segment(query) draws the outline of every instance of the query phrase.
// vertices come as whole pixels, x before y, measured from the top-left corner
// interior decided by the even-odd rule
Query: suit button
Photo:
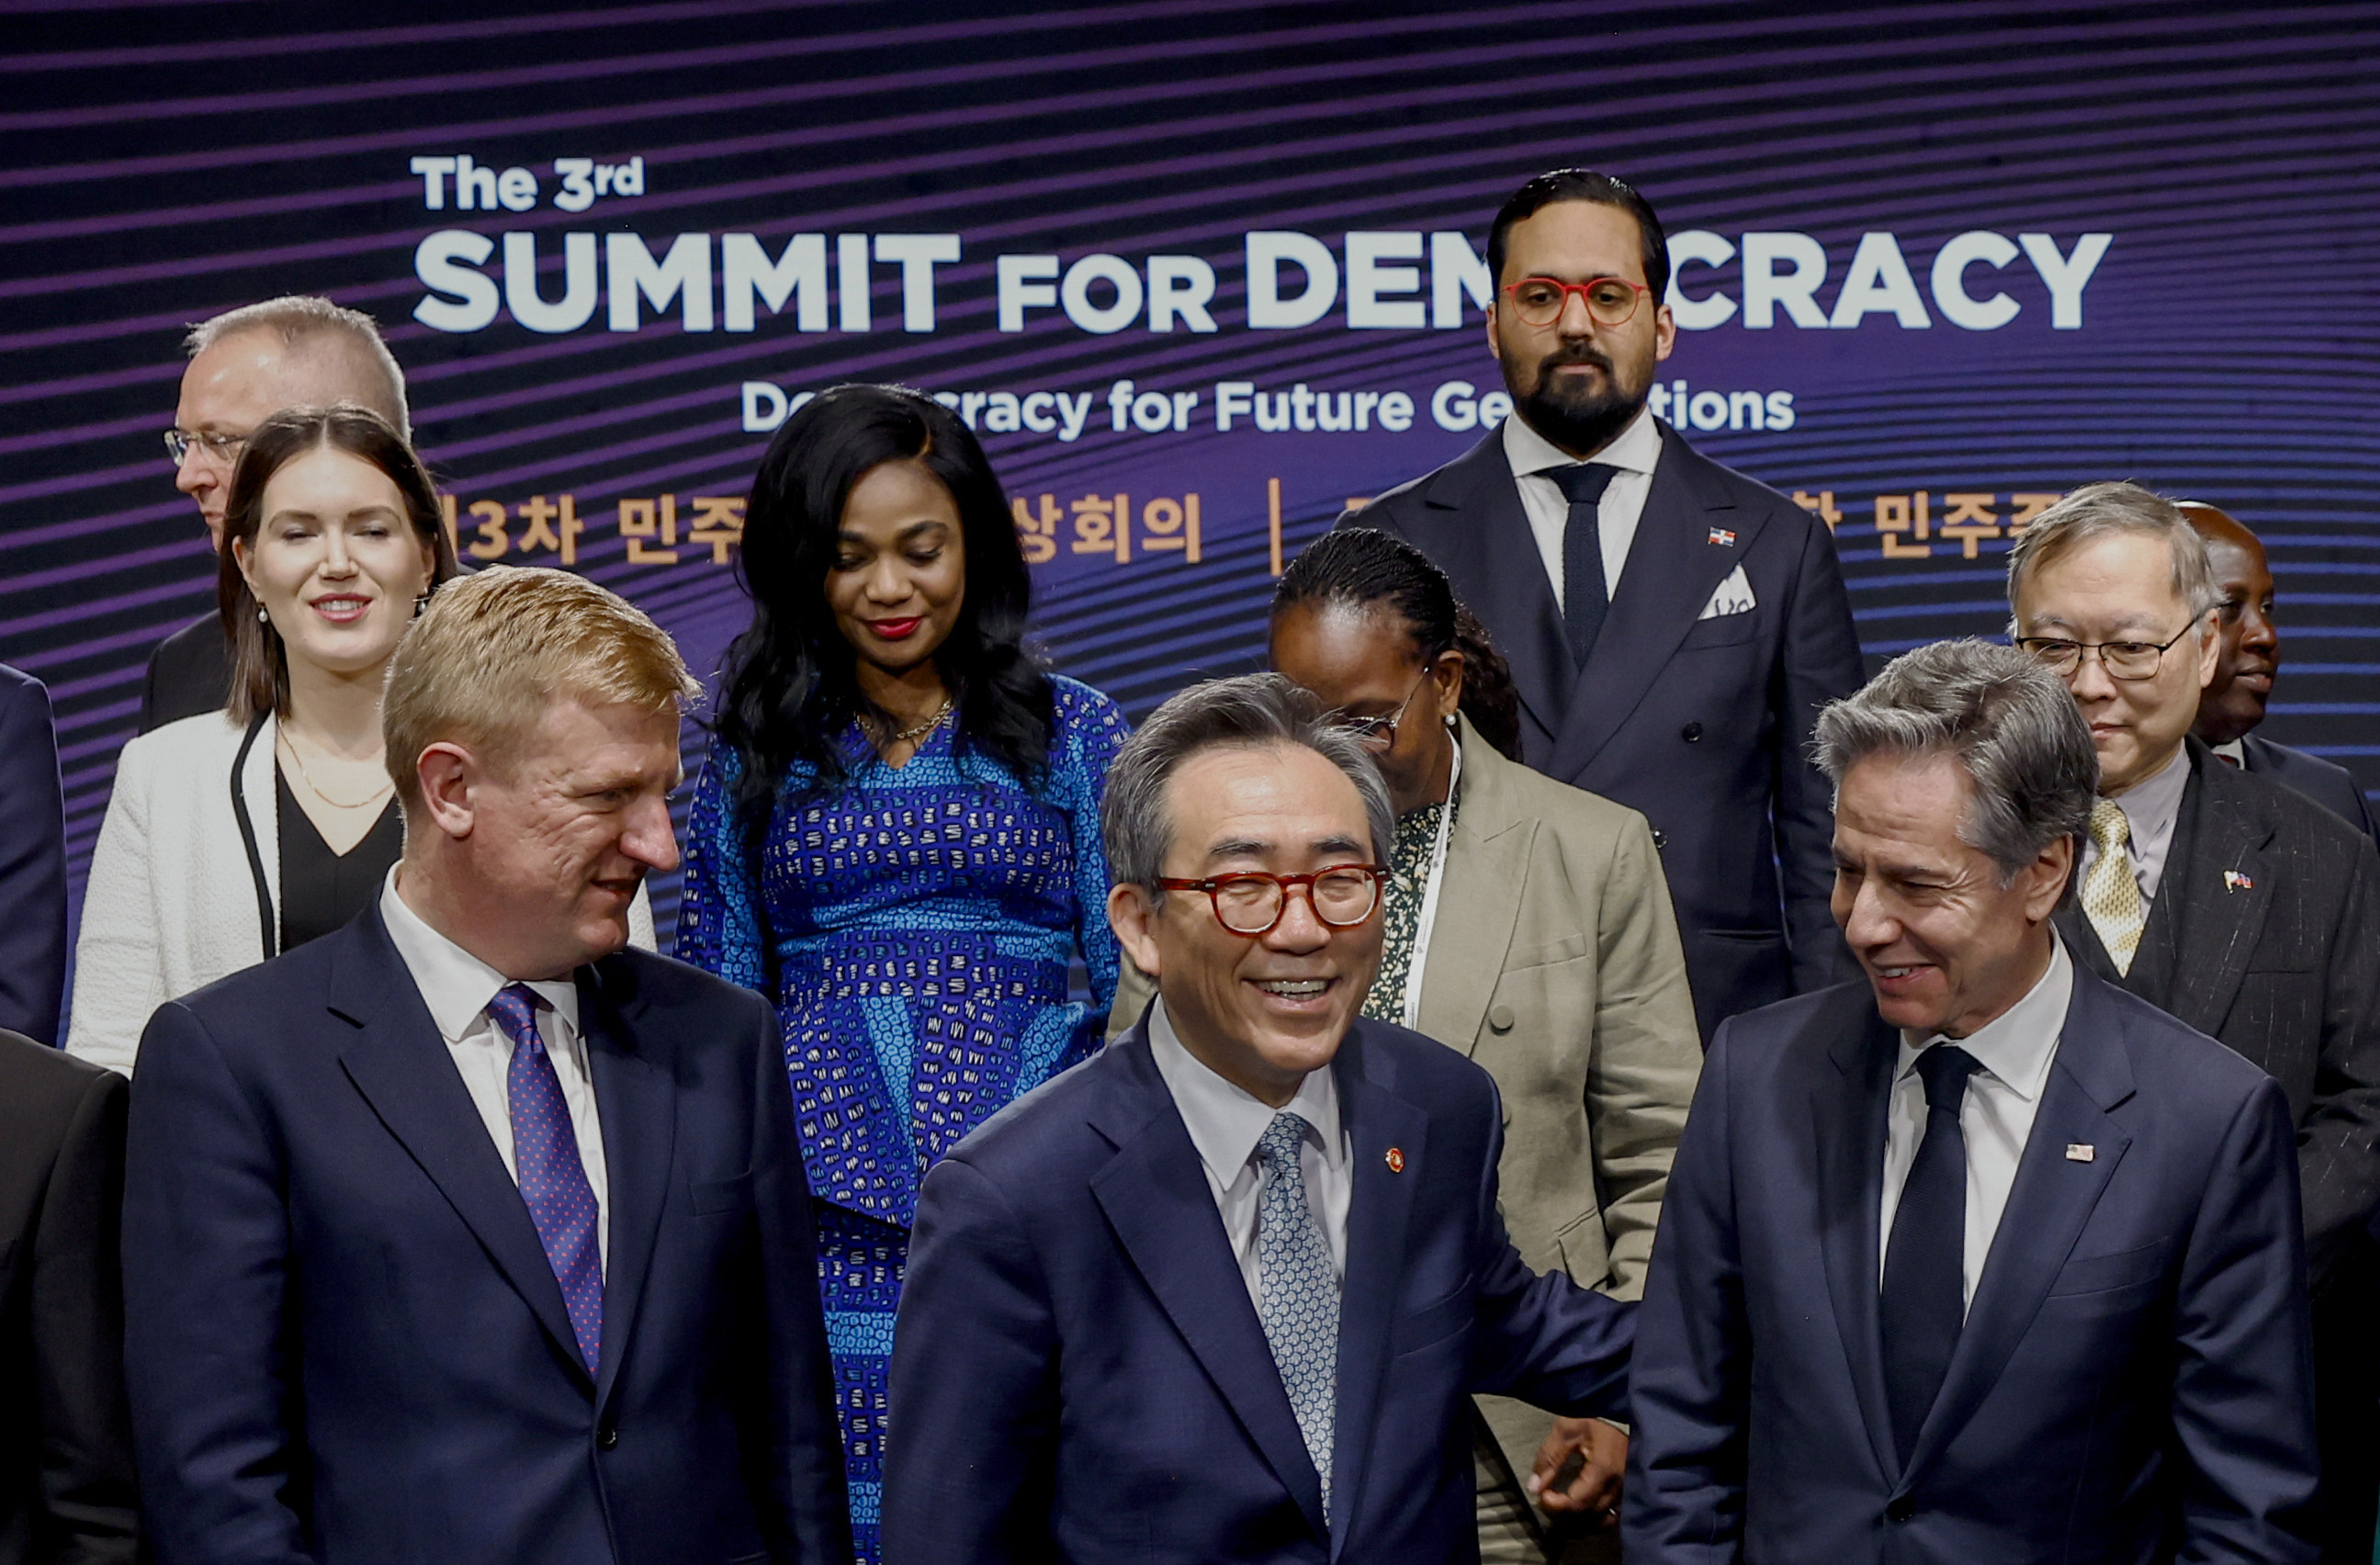
[[[1653,843],[1658,850],[1666,847],[1668,839],[1665,832],[1658,828],[1654,828],[1651,832]]]
[[[1682,731],[1682,737],[1685,742],[1692,743],[1698,742],[1702,735],[1702,725],[1698,722],[1689,722]]]
[[[1912,1519],[1916,1512],[1916,1505],[1912,1498],[1904,1495],[1890,1501],[1886,1510],[1887,1517],[1896,1523],[1906,1523]]]
[[[619,1435],[615,1426],[608,1423],[599,1425],[596,1436],[596,1443],[599,1449],[607,1451],[615,1448],[619,1440]]]
[[[1500,1004],[1488,1011],[1487,1021],[1491,1031],[1500,1034],[1509,1032],[1514,1025],[1515,1018],[1511,1007]]]

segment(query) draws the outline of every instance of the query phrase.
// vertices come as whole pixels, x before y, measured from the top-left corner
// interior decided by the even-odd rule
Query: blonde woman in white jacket
[[[228,498],[219,598],[236,653],[233,694],[225,711],[180,720],[126,745],[86,885],[67,1051],[128,1074],[149,1017],[159,1005],[342,925],[374,896],[402,848],[402,827],[384,756],[379,706],[383,672],[419,606],[456,567],[432,481],[408,443],[377,413],[346,406],[285,410],[259,426],[247,442]],[[637,944],[652,945],[650,907],[641,895],[631,917]]]

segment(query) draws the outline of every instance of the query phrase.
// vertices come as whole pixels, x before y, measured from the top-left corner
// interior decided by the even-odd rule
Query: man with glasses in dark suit
[[[2191,732],[2219,662],[2219,594],[2204,543],[2176,505],[2132,483],[2097,483],[2074,491],[2033,521],[2010,554],[2010,587],[2015,640],[2062,676],[2087,722],[2099,762],[2098,788],[2070,896],[2058,915],[2058,931],[2086,969],[2223,1042],[2281,1083],[2296,1126],[2313,1312],[2323,1481],[2324,1559],[2370,1560],[2380,1467],[2371,1420],[2380,1376],[2372,1322],[2380,1296],[2366,1225],[2380,1190],[2380,855],[2360,831],[2266,776],[2221,765]]]
[[[165,451],[175,467],[175,486],[197,503],[212,550],[220,555],[231,480],[249,435],[268,418],[285,407],[351,403],[378,412],[410,441],[405,379],[370,316],[315,296],[287,296],[226,311],[193,327],[183,345],[191,358],[183,377],[173,426],[164,432]],[[229,698],[232,657],[218,614],[212,611],[166,637],[151,654],[144,674],[139,728],[143,734],[182,718],[220,710]]]
[[[1703,1038],[1727,1016],[1849,977],[1852,970],[1828,912],[1831,819],[1828,787],[1806,758],[1816,710],[1861,685],[1863,665],[1831,535],[1817,520],[1779,493],[1701,456],[1646,407],[1657,368],[1674,346],[1665,234],[1649,202],[1622,180],[1568,168],[1530,180],[1497,213],[1487,257],[1497,286],[1487,327],[1514,411],[1464,455],[1341,518],[1405,539],[1442,567],[1509,660],[1521,699],[1524,761],[1550,776],[1637,809],[1650,821],[1673,894]]]

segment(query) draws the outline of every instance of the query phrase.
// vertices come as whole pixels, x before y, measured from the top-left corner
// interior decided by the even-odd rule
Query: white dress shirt
[[[2144,906],[2154,901],[2172,842],[2182,799],[2191,775],[2187,746],[2178,748],[2169,762],[2155,773],[2139,782],[2114,800],[2126,815],[2131,833],[2127,850]],[[2097,846],[2086,831],[2082,836],[2082,859],[2076,873],[2076,885],[2083,883],[2098,855]]]
[[[1148,1036],[1154,1061],[1195,1146],[1251,1299],[1261,1316],[1262,1293],[1257,1239],[1262,1169],[1256,1156],[1258,1142],[1279,1111],[1218,1074],[1188,1051],[1172,1028],[1160,998],[1148,1012]],[[1308,1207],[1322,1230],[1335,1280],[1343,1284],[1347,1219],[1352,1193],[1351,1153],[1341,1122],[1333,1072],[1327,1067],[1309,1073],[1283,1110],[1298,1114],[1308,1124],[1300,1159]]]
[[[513,1042],[489,1014],[486,1006],[511,980],[431,927],[404,902],[395,886],[401,867],[392,870],[380,898],[380,909],[391,938],[413,979],[508,1173],[519,1180],[507,1091]],[[562,978],[526,985],[547,1003],[537,1010],[538,1025],[567,1107],[585,1172],[596,1200],[599,1249],[608,1268],[608,1175],[601,1132],[579,1020],[578,997],[573,981]]]
[[[1879,1289],[1896,1207],[1926,1127],[1928,1110],[1915,1062],[1925,1047],[1953,1041],[1982,1066],[1968,1080],[1960,1118],[1967,1161],[1963,1263],[1963,1300],[1971,1305],[2012,1186],[2052,1065],[2072,992],[2073,970],[2070,959],[2053,933],[2051,958],[2046,972],[2028,993],[2002,1015],[1963,1039],[1948,1040],[1938,1032],[1915,1040],[1904,1032],[1889,1098],[1880,1214]]]
[[[1649,411],[1642,408],[1636,418],[1590,461],[1616,468],[1598,505],[1598,528],[1608,599],[1616,593],[1662,448],[1659,429]],[[1502,429],[1503,446],[1558,605],[1565,605],[1564,539],[1570,503],[1557,484],[1545,474],[1551,469],[1577,465],[1579,459],[1554,446],[1516,414],[1506,417]]]

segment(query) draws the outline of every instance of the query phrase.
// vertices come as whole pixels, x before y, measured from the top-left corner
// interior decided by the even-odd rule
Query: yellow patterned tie
[[[2087,829],[2098,853],[2082,891],[2083,910],[2120,974],[2128,974],[2144,930],[2145,912],[2128,851],[2130,830],[2128,816],[2115,800],[2101,798],[2095,803]]]

